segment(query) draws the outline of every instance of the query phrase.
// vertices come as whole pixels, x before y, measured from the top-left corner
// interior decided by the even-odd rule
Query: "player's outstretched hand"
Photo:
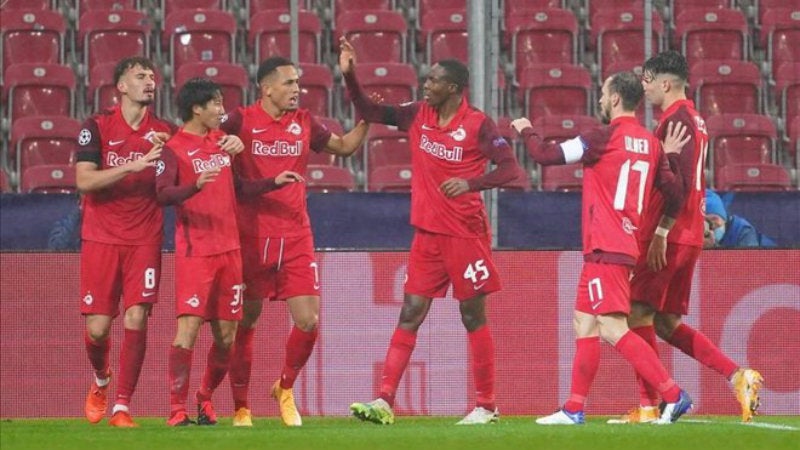
[[[278,187],[286,184],[298,182],[305,182],[304,178],[299,174],[295,172],[291,171],[283,171],[275,177],[275,183]]]
[[[680,153],[682,150],[684,145],[690,141],[692,137],[688,132],[688,128],[681,122],[671,122],[668,123],[667,133],[665,139],[662,143],[662,146],[665,153]]]
[[[469,186],[467,181],[463,179],[459,178],[451,178],[443,182],[440,186],[440,190],[444,193],[446,197],[452,198],[465,193],[469,191]]]
[[[218,143],[219,147],[230,155],[232,156],[242,152],[244,149],[244,144],[238,136],[234,135],[225,135]]]
[[[161,156],[163,144],[159,143],[155,143],[148,153],[143,156],[143,157],[131,162],[131,167],[133,172],[137,173],[142,171],[149,167],[155,167],[157,161]]]
[[[521,133],[524,129],[532,126],[530,119],[522,117],[524,118],[520,118],[513,120],[510,124],[511,128],[518,132],[516,133]]]
[[[208,183],[215,181],[217,177],[221,172],[221,168],[215,167],[201,172],[201,173],[196,182],[196,185],[199,191]]]
[[[340,71],[344,74],[350,73],[354,68],[356,61],[356,56],[355,49],[343,35],[339,40],[340,47],[339,64]]]

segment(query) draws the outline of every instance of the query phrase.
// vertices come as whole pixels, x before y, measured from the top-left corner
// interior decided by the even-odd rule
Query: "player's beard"
[[[610,116],[611,112],[611,110],[610,105],[606,104],[605,104],[603,105],[602,105],[600,117],[603,124],[609,124],[611,120]]]

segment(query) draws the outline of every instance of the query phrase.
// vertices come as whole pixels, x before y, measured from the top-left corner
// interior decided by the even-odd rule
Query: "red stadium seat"
[[[407,25],[401,12],[376,10],[356,11],[351,10],[338,14],[336,25],[337,36],[346,36],[358,54],[359,63],[402,62],[407,62]]]
[[[410,163],[409,165],[390,165],[377,167],[370,171],[368,175],[368,183],[367,187],[369,192],[410,192],[411,188],[411,179],[412,171]]]
[[[161,5],[162,17],[167,17],[174,12],[179,11],[188,11],[200,9],[207,10],[223,10],[225,6],[225,0],[161,0]]]
[[[618,11],[632,10],[643,11],[644,0],[585,0],[588,5],[588,12],[587,17],[588,21],[588,27],[591,31],[594,26],[594,17],[600,13],[612,13]],[[517,0],[521,2],[525,0]],[[654,13],[656,10],[654,7]]]
[[[16,173],[23,173],[30,167],[37,165],[57,164],[68,165],[73,164],[78,147],[76,137],[81,125],[76,119],[60,116],[46,117],[36,116],[34,117],[26,117],[15,121],[11,131],[11,137],[10,148],[13,152],[11,161],[16,167]]]
[[[284,10],[288,11],[288,4],[287,0],[245,0],[245,7],[248,13],[248,17],[252,17],[257,13],[267,10]],[[300,10],[312,10],[311,0],[303,0],[300,5]]]
[[[536,65],[527,68],[523,71],[519,80],[519,86],[524,106],[524,114],[533,120],[539,117],[554,115],[567,115],[578,116],[591,114],[590,100],[591,78],[589,71],[580,66],[564,65]]]
[[[28,168],[22,175],[20,182],[20,191],[24,193],[73,193],[76,191],[75,170],[73,166],[65,165],[39,165]]]
[[[797,0],[758,0],[750,2],[757,10],[755,16],[757,25],[763,24],[765,15],[770,11],[776,9],[790,7],[792,5],[797,6]]]
[[[559,143],[565,140],[571,139],[582,133],[601,125],[599,120],[591,116],[577,116],[549,115],[535,119],[532,123],[533,130],[547,142],[554,142]]]
[[[184,63],[197,62],[234,62],[235,50],[235,37],[237,29],[236,19],[228,12],[211,10],[199,11],[177,11],[166,17],[163,34],[169,44],[170,64],[174,74]]]
[[[559,9],[564,9],[566,5],[564,0],[504,0],[504,9],[506,17],[516,14],[523,14],[532,9],[538,10],[554,8]]]
[[[419,27],[422,18],[431,13],[436,13],[442,10],[452,11],[453,10],[459,10],[466,15],[467,9],[467,0],[414,0],[416,15],[416,22]]]
[[[677,40],[673,45],[680,46],[682,54],[685,55],[690,66],[700,61],[717,60],[744,60],[749,56],[747,51],[749,31],[745,16],[741,11],[732,9],[693,9],[684,11],[677,19],[676,28],[674,35]]]
[[[396,4],[395,0],[335,0],[331,1],[325,1],[324,4],[330,3],[332,9],[330,18],[334,18],[331,23],[335,25],[338,21],[338,16],[347,11],[370,10],[381,10],[392,11],[396,10]]]
[[[397,104],[415,100],[418,83],[417,75],[413,66],[407,64],[393,63],[359,63],[355,68],[356,74],[363,89],[366,94],[376,93],[382,96],[386,104]]]
[[[567,165],[541,166],[540,172],[540,190],[549,191],[556,191],[573,192],[582,190],[583,176],[583,168],[582,164],[569,164]]]
[[[730,164],[719,168],[716,171],[715,189],[722,191],[787,191],[792,189],[791,180],[790,176],[784,167],[776,164]]]
[[[612,64],[622,62],[641,64],[645,58],[645,54],[643,42],[644,30],[644,15],[641,9],[615,9],[617,10],[601,11],[592,18],[591,38],[597,49],[597,60],[600,68],[601,82],[613,73],[607,69]],[[654,11],[653,18],[652,54],[656,54],[662,49],[663,25],[659,15]]]
[[[251,17],[248,42],[254,49],[254,55],[256,64],[272,56],[282,56],[289,57],[291,47],[290,38],[291,19],[288,10],[268,10],[262,11]],[[320,42],[321,26],[320,21],[315,13],[308,11],[298,11],[299,39],[299,63],[320,63]]]
[[[5,0],[2,4],[2,9],[7,11],[14,10],[26,10],[31,11],[35,10],[37,11],[53,9],[57,6],[57,1],[51,0]]]
[[[0,74],[4,73],[11,64],[28,63],[59,64],[64,63],[64,39],[66,28],[65,20],[60,13],[48,10],[8,10],[4,8],[0,12],[0,21],[2,25],[0,32],[0,38],[2,42],[0,64]]]
[[[351,192],[355,190],[355,180],[351,172],[346,168],[329,165],[309,165],[305,174],[307,190],[313,192],[323,192],[338,191]]]
[[[512,63],[516,69],[515,75],[517,80],[521,79],[522,73],[528,67],[538,64],[576,64],[578,60],[578,25],[576,17],[569,10],[553,9],[545,9],[537,11],[532,11],[527,15],[515,15],[507,18],[506,27],[506,40],[510,39],[510,48]]]
[[[220,85],[223,97],[223,104],[226,111],[230,112],[240,106],[247,104],[248,100],[247,94],[247,90],[249,83],[249,77],[247,72],[241,65],[221,62],[216,63],[212,63],[194,62],[196,63],[188,63],[180,67],[175,76],[175,81],[174,85],[176,94],[185,83],[192,78],[201,77],[210,79]]]
[[[11,183],[8,174],[4,168],[0,167],[0,193],[10,193],[12,189],[11,188]]]
[[[298,68],[300,73],[300,86],[301,90],[300,103],[302,107],[311,111],[314,115],[327,117],[334,116],[333,103],[333,76],[327,65],[306,63],[301,63]]]
[[[468,58],[467,16],[460,10],[443,10],[429,13],[421,20],[421,31],[425,44],[425,61],[429,65],[444,59],[455,59],[466,63]]]
[[[769,117],[760,115],[736,114],[721,114],[708,117],[706,122],[711,139],[710,143],[712,170],[730,164],[777,163],[776,145],[777,137],[775,125]]]
[[[74,92],[76,87],[75,76],[70,67],[53,64],[34,64],[28,63],[12,65],[6,69],[5,82],[7,109],[10,123],[22,117],[35,116],[70,116],[74,114]]]
[[[789,145],[786,149],[785,156],[789,161],[794,163],[794,165],[800,174],[800,116],[796,116],[791,122],[789,128]]]
[[[137,10],[141,11],[141,0],[79,0],[75,2],[76,10],[76,17],[82,17],[82,15],[89,11],[116,11],[129,10],[127,11]]]
[[[795,9],[784,8],[767,11],[763,18],[761,30],[761,43],[767,50],[767,59],[771,66],[773,76],[780,66],[790,63],[800,63],[800,1]]]
[[[146,15],[137,11],[105,11],[95,10],[84,13],[80,19],[78,29],[78,43],[84,51],[84,65],[91,74],[91,69],[100,64],[119,62],[120,55],[149,57],[150,41],[150,21]]]
[[[702,116],[707,117],[718,114],[729,113],[743,113],[756,114],[760,113],[761,88],[762,84],[760,70],[754,63],[734,60],[727,61],[703,61],[691,66],[690,72],[692,82],[690,86],[694,88],[693,95],[697,108]]]
[[[779,100],[781,115],[788,124],[796,117],[800,116],[800,62],[786,63],[779,68],[775,74],[775,86],[777,97]]]
[[[675,21],[681,19],[678,19],[682,13],[698,9],[711,10],[728,8],[734,6],[734,0],[669,0],[669,11],[671,11],[671,24],[672,28],[675,28]]]
[[[372,171],[378,168],[386,166],[395,166],[399,165],[406,166],[411,166],[411,156],[409,148],[408,134],[386,125],[375,124],[371,125],[365,145],[364,161],[364,165],[368,183]]]

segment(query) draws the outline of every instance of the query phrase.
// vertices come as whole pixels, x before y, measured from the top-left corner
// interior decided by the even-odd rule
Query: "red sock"
[[[640,406],[658,406],[659,402],[659,399],[657,390],[649,384],[645,382],[637,371],[636,378],[640,392]],[[648,325],[640,327],[632,328],[630,330],[638,335],[654,350],[658,357],[657,336],[653,325]]]
[[[286,344],[286,349],[285,364],[281,376],[280,384],[281,388],[286,389],[292,388],[300,370],[304,367],[313,350],[318,334],[317,327],[308,332],[302,330],[296,326],[293,326]]]
[[[234,410],[244,407],[248,409],[248,396],[253,354],[253,341],[255,328],[247,328],[239,326],[237,332],[230,361],[229,376],[234,404]]]
[[[655,353],[644,340],[634,333],[629,330],[620,338],[615,347],[643,378],[648,383],[656,387],[656,388],[666,402],[673,403],[678,400],[680,393],[680,389],[676,383],[671,378]]]
[[[147,335],[146,330],[141,330],[125,329],[120,352],[120,362],[118,379],[117,384],[117,404],[128,406],[137,385],[145,355]]]
[[[415,346],[417,337],[416,333],[397,327],[393,334],[385,360],[382,375],[382,380],[379,397],[385,400],[390,406],[394,405],[396,391],[400,380],[407,366]]]
[[[231,353],[231,348],[225,348],[219,347],[215,341],[209,350],[205,372],[199,389],[196,394],[196,398],[198,402],[211,400],[212,394],[225,377],[228,371]]]
[[[683,323],[681,323],[674,331],[668,342],[686,354],[729,379],[738,368],[737,364],[729,358],[714,344],[702,333]]]
[[[476,405],[491,411],[495,411],[495,394],[494,390],[495,370],[495,349],[492,335],[488,326],[483,326],[478,329],[468,333],[469,342],[472,358],[472,368],[476,392]]]
[[[576,339],[576,350],[573,361],[570,396],[563,408],[572,413],[583,411],[585,402],[591,386],[599,368],[600,358],[600,341],[599,337],[596,336]]]
[[[109,374],[109,365],[110,337],[102,341],[92,341],[87,331],[85,331],[84,337],[86,350],[91,364],[95,372],[96,377],[100,379],[108,378]]]
[[[188,393],[193,351],[191,350],[173,346],[170,348],[169,359],[170,403],[171,409],[171,413],[181,410],[185,410]]]

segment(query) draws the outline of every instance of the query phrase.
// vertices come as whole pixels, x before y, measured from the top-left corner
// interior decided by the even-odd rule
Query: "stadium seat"
[[[92,68],[100,64],[118,62],[121,55],[150,57],[150,19],[144,14],[137,11],[106,11],[94,10],[85,12],[80,19],[78,27],[78,43],[83,50],[84,57],[83,62],[85,68],[91,73]]]
[[[179,11],[188,11],[200,9],[207,10],[224,10],[226,0],[161,0],[161,5],[162,17],[167,17],[174,12]]]
[[[141,0],[78,0],[74,2],[76,10],[74,16],[79,18],[89,11],[121,11],[123,10],[132,11],[136,10],[141,11]]]
[[[23,193],[73,193],[76,191],[75,170],[73,166],[67,165],[39,165],[28,168],[22,175],[20,182],[20,191]]]
[[[564,9],[566,5],[564,0],[504,0],[504,11],[506,17],[516,14],[524,14],[532,9],[540,10],[553,8],[560,9]]]
[[[776,9],[782,8],[786,8],[787,4],[792,5],[786,0],[757,0],[749,2],[756,8],[755,18],[757,27],[758,26],[764,23],[764,16],[770,11]],[[790,0],[795,2],[795,6],[797,6],[797,0]]]
[[[375,93],[383,97],[385,104],[398,104],[415,100],[418,83],[417,75],[413,66],[407,64],[393,63],[359,63],[355,68],[357,77],[364,91],[368,95]]]
[[[301,91],[300,102],[301,106],[311,111],[313,115],[330,117],[334,116],[333,99],[333,76],[327,65],[306,63],[301,63],[298,68],[300,73],[300,87]]]
[[[177,11],[166,17],[163,34],[169,45],[169,63],[174,75],[183,64],[193,62],[234,62],[235,50],[235,37],[237,29],[236,19],[229,12],[206,10],[204,11]]]
[[[720,191],[787,191],[792,189],[790,176],[784,167],[776,164],[730,164],[719,168],[716,172],[715,188]]]
[[[106,109],[119,103],[120,99],[119,93],[113,79],[113,74],[116,64],[114,63],[108,63],[96,66],[92,69],[87,79],[88,85],[86,91],[86,100],[87,114]],[[156,96],[158,97],[158,90],[156,90]],[[156,104],[159,103],[157,98]]]
[[[460,10],[443,10],[429,13],[421,19],[420,33],[424,40],[425,50],[425,60],[428,66],[443,59],[455,59],[467,63],[468,57],[467,16]]]
[[[60,13],[48,10],[8,10],[4,8],[0,12],[0,21],[3,25],[0,29],[0,38],[2,42],[0,62],[0,74],[4,74],[8,67],[13,64],[26,63],[60,64],[64,62],[64,39],[66,28],[65,20]]]
[[[14,164],[16,168],[16,173],[23,173],[30,167],[37,165],[59,164],[64,165],[73,164],[78,147],[76,136],[81,124],[76,119],[60,116],[47,117],[39,116],[27,117],[15,121],[11,131],[10,149],[12,153],[9,163]]]
[[[376,10],[357,11],[351,10],[338,14],[336,25],[337,41],[339,36],[345,36],[353,46],[358,56],[359,63],[377,63],[392,62],[399,63],[407,61],[407,25],[401,12]]]
[[[4,90],[7,103],[7,111],[10,123],[23,117],[48,115],[59,116],[70,116],[74,114],[75,110],[74,92],[76,87],[75,76],[69,67],[56,64],[35,64],[28,63],[12,65],[6,69]]]
[[[767,60],[770,65],[771,74],[774,75],[779,67],[788,63],[800,63],[800,1],[795,9],[782,8],[767,11],[764,16],[760,34],[762,46],[767,49]]]
[[[540,175],[539,179],[540,183],[539,188],[545,191],[555,191],[574,192],[582,190],[583,174],[583,168],[582,164],[570,164],[566,165],[542,166],[539,171]]]
[[[696,106],[701,115],[707,118],[713,115],[725,113],[743,113],[758,114],[761,109],[761,76],[758,66],[750,62],[730,60],[726,61],[705,61],[694,64],[690,69],[691,79],[690,88],[694,89],[692,96],[695,100]]]
[[[564,65],[537,65],[525,68],[518,83],[524,107],[523,114],[533,120],[539,117],[553,115],[570,115],[574,116],[591,115],[590,101],[592,85],[589,71],[580,66]]]
[[[388,166],[411,166],[411,154],[409,150],[408,134],[398,130],[394,127],[379,124],[371,125],[364,147],[365,148],[363,162],[364,170],[366,174],[367,183],[369,185],[372,171],[378,168]]]
[[[11,183],[8,174],[4,168],[0,167],[0,193],[10,193],[12,189],[11,188]]]
[[[769,116],[741,114],[721,114],[709,116],[706,121],[710,138],[710,160],[712,171],[725,165],[732,164],[777,163],[776,143],[777,139],[776,128]]]
[[[633,65],[640,65],[645,59],[643,40],[644,32],[644,15],[641,9],[615,9],[617,10],[602,11],[592,17],[591,40],[597,49],[597,60],[600,70],[600,83],[613,73],[607,69],[613,64],[623,62]],[[662,22],[658,14],[654,11],[653,18],[652,54],[656,54],[663,49],[662,41],[664,33]]]
[[[377,167],[369,172],[368,177],[367,190],[370,192],[410,192],[411,188],[411,181],[412,169],[410,164],[406,165],[390,165]]]
[[[396,11],[396,0],[335,0],[331,1],[327,0],[324,4],[330,3],[332,23],[334,25],[333,29],[334,29],[340,15],[345,12],[350,11],[382,10],[389,11]]]
[[[355,190],[355,180],[351,172],[346,168],[329,165],[308,165],[305,178],[308,191],[313,192],[325,192],[336,191],[351,192]]]
[[[786,149],[785,156],[791,164],[792,163],[797,170],[800,177],[800,116],[796,116],[791,122],[789,126],[788,136],[789,138],[789,145]]]
[[[506,25],[506,41],[510,37],[510,48],[512,63],[515,68],[515,79],[520,80],[523,72],[529,67],[538,64],[576,64],[578,60],[578,23],[574,15],[569,10],[551,9],[544,9],[525,15],[515,15],[507,18]]]
[[[461,11],[465,16],[467,11],[467,0],[414,0],[414,9],[416,13],[416,17],[414,19],[418,27],[420,26],[422,18],[429,14],[438,12],[442,10],[450,11],[457,10]]]
[[[644,0],[584,0],[587,4],[585,9],[589,12],[586,16],[587,20],[587,27],[591,32],[594,26],[593,17],[602,12],[607,14],[617,11],[634,10],[643,11]],[[516,0],[523,3],[526,0]],[[656,10],[654,7],[654,13]]]
[[[734,6],[734,0],[669,0],[668,10],[671,11],[670,16],[671,20],[670,24],[673,29],[675,28],[675,21],[679,18],[681,14],[687,11],[692,11],[697,9],[712,10],[728,8]]]
[[[254,50],[255,64],[259,64],[262,61],[272,56],[282,56],[289,57],[291,47],[290,38],[291,19],[288,10],[264,10],[251,17],[248,41]],[[300,63],[320,63],[320,42],[321,26],[320,21],[315,13],[308,11],[298,11],[299,36],[298,51]]]
[[[247,16],[251,17],[260,12],[267,10],[283,10],[288,11],[288,4],[287,0],[244,0],[245,8],[247,12]],[[300,10],[312,10],[311,0],[303,0],[300,4]]]
[[[796,117],[800,116],[800,62],[787,63],[779,67],[775,75],[775,88],[780,107],[781,115],[784,120],[789,124]]]
[[[7,11],[14,10],[26,10],[31,11],[35,10],[37,11],[53,9],[57,6],[57,0],[5,0],[2,4],[2,9]]]
[[[695,63],[702,61],[715,60],[745,60],[748,56],[749,31],[745,16],[741,11],[733,9],[690,9],[683,12],[677,18],[674,36],[677,40],[674,44],[686,57],[690,67]]]
[[[591,116],[579,116],[549,115],[535,119],[532,123],[533,130],[546,142],[550,142],[559,143],[565,140],[571,139],[600,125],[599,120]]]
[[[208,78],[220,85],[223,97],[223,104],[226,112],[234,111],[237,107],[248,104],[247,89],[249,85],[249,77],[247,72],[241,65],[221,62],[211,63],[196,62],[182,65],[176,73],[174,86],[176,94],[185,83],[189,80],[196,77],[201,77]]]

